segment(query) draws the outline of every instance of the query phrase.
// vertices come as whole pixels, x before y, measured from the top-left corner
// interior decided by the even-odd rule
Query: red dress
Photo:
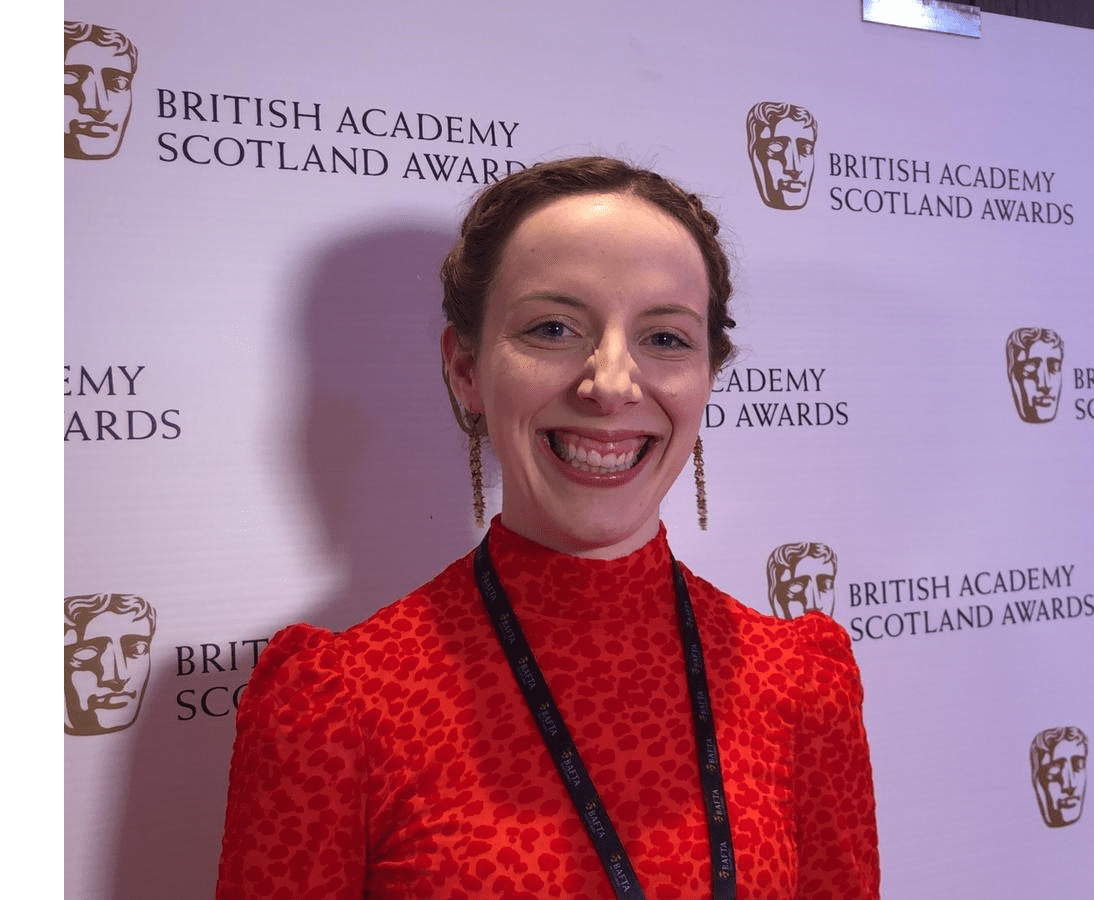
[[[484,611],[468,554],[422,588],[342,634],[298,624],[283,631],[267,647],[240,704],[217,900],[357,900],[361,898],[613,898],[610,883],[537,730]],[[523,539],[494,521],[489,534],[490,556],[596,787],[650,900],[711,897],[710,850],[665,532],[630,556],[606,562],[566,556]],[[862,688],[846,632],[819,612],[786,623],[745,607],[684,569],[704,646],[738,869],[738,899],[862,900],[878,897],[879,875],[872,778],[861,714]]]

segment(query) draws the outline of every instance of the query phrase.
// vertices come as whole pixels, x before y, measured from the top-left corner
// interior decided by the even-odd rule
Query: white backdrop
[[[826,543],[837,555],[834,616],[851,632],[863,675],[877,789],[884,897],[1082,897],[1094,891],[1094,811],[1065,827],[1045,827],[1031,784],[1029,743],[1041,729],[1070,724],[1094,736],[1094,560],[1091,553],[1094,427],[1094,314],[1092,310],[1094,33],[985,14],[980,40],[861,23],[859,3],[552,4],[365,4],[131,3],[95,0],[67,4],[66,18],[119,29],[139,50],[127,127],[113,158],[66,160],[66,595],[137,594],[157,611],[145,697],[133,723],[109,733],[66,734],[66,895],[74,900],[199,897],[212,895],[233,729],[231,697],[246,682],[262,642],[289,621],[346,627],[426,580],[476,542],[464,448],[439,377],[440,291],[435,273],[472,191],[491,173],[565,155],[607,152],[656,168],[701,193],[726,226],[738,266],[735,312],[743,353],[713,393],[704,432],[711,529],[698,531],[687,471],[662,511],[677,555],[703,576],[766,612],[768,554],[794,540]],[[749,162],[744,118],[764,99],[805,106],[818,123],[809,203],[795,211],[763,204]],[[1053,422],[1023,422],[1011,398],[1004,344],[1014,329],[1050,327],[1064,340],[1061,399]]]

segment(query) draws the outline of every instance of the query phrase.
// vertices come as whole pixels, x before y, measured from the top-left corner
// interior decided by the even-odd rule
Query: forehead
[[[65,65],[70,66],[79,65],[98,70],[112,68],[131,73],[131,61],[127,54],[118,52],[116,48],[100,46],[91,41],[82,41],[70,47],[65,54]]]
[[[530,214],[518,225],[506,245],[494,284],[500,292],[545,289],[564,291],[615,287],[622,292],[636,288],[643,297],[660,295],[675,302],[690,301],[705,317],[708,287],[705,263],[697,243],[683,224],[670,214],[644,199],[624,194],[592,194],[561,198]]]

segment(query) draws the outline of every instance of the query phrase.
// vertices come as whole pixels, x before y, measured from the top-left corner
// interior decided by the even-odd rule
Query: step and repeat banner
[[[476,544],[464,439],[451,416],[440,374],[440,262],[476,189],[538,160],[600,152],[656,168],[702,194],[722,221],[736,264],[739,357],[718,379],[703,423],[711,527],[699,531],[687,471],[662,509],[678,557],[758,610],[786,618],[820,607],[849,630],[863,675],[877,790],[884,897],[1076,897],[1094,894],[1094,812],[1086,808],[1086,764],[1094,731],[1094,287],[1094,170],[1091,166],[1094,32],[986,15],[980,40],[863,23],[858,2],[533,4],[183,3],[90,1],[66,4],[64,101],[66,316],[64,431],[66,470],[65,722],[66,883],[71,900],[189,900],[213,893],[236,704],[267,641],[284,624],[305,620],[340,630],[411,590]],[[497,468],[488,471],[488,515],[500,506]]]

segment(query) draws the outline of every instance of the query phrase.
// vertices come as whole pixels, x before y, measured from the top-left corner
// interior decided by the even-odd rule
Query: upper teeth
[[[634,465],[638,452],[634,450],[616,453],[612,452],[602,453],[596,450],[587,450],[575,444],[567,443],[558,447],[560,457],[577,469],[595,474],[609,474],[629,469]]]

